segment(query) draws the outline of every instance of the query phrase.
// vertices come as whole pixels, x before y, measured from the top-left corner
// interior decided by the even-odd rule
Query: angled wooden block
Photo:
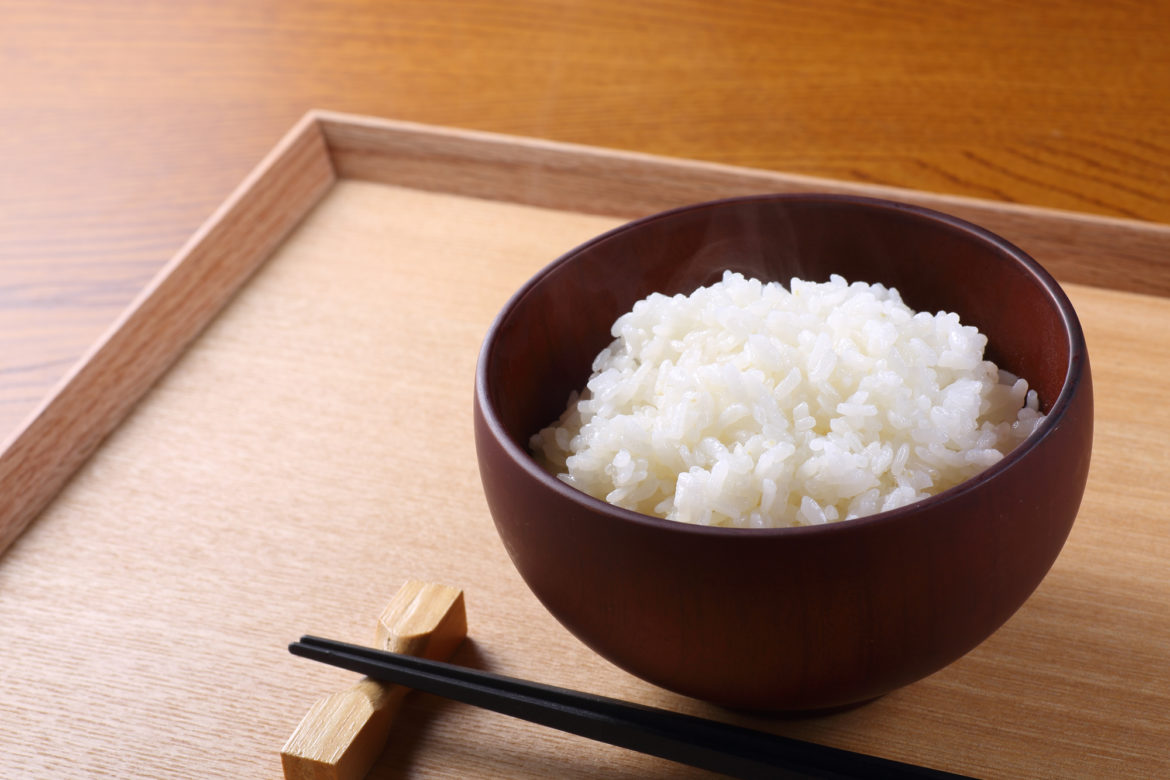
[[[312,706],[281,750],[281,761],[286,780],[356,780],[365,776],[384,748],[393,720],[407,689],[365,678],[351,688],[326,696]],[[378,619],[374,646],[389,651],[440,660],[448,659],[468,632],[462,591],[446,585],[411,581],[404,584]]]

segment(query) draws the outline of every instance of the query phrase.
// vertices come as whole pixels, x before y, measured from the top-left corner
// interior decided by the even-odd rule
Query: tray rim
[[[155,383],[339,179],[355,179],[430,191],[629,219],[687,203],[764,192],[834,192],[899,200],[954,214],[1013,239],[1043,233],[1038,247],[1070,258],[1048,268],[1062,281],[1170,297],[1170,225],[836,180],[525,137],[314,109],[304,114],[162,268],[0,447],[0,494],[7,499],[0,509],[0,558]],[[1038,255],[1036,245],[1023,248]]]

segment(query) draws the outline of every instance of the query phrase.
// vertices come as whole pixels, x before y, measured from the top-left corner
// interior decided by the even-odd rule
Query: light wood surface
[[[10,430],[30,412],[290,125],[310,108],[324,108],[1012,202],[1170,223],[1170,3],[1045,0],[1038,2],[825,0],[817,3],[762,0],[627,2],[623,0],[255,0],[231,3],[47,0],[0,0],[0,431]]]
[[[319,692],[346,687],[353,676],[287,655],[286,642],[306,632],[361,642],[369,617],[404,578],[450,582],[465,591],[474,626],[456,661],[508,674],[714,717],[823,743],[984,777],[1155,777],[1170,774],[1170,573],[1170,537],[1162,520],[1170,467],[1160,455],[1170,427],[1160,388],[1170,364],[1163,337],[1170,325],[1166,298],[1072,283],[1067,288],[1085,327],[1097,389],[1097,431],[1088,491],[1069,543],[1039,590],[1001,630],[967,656],[933,676],[863,707],[827,716],[775,720],[729,713],[653,688],[609,666],[560,628],[520,582],[495,534],[478,484],[470,424],[470,389],[479,342],[494,313],[522,282],[560,251],[621,222],[620,218],[454,194],[342,177],[0,561],[0,666],[7,670],[0,715],[22,727],[0,732],[2,767],[18,776],[137,777],[280,776],[279,747]],[[371,777],[691,777],[673,765],[420,695],[409,702]],[[262,176],[238,203],[264,202],[288,184]],[[190,250],[195,259],[233,238],[210,230]],[[278,170],[303,147],[290,140],[268,168]],[[583,153],[580,167],[603,177],[603,157]],[[356,133],[376,140],[378,121],[355,120]],[[1116,229],[1116,223],[1081,219],[1082,233]],[[610,173],[621,180],[631,160],[616,154]],[[688,165],[663,161],[662,173],[683,178]],[[422,129],[384,124],[387,139]],[[525,144],[480,138],[516,154]],[[538,143],[533,158],[544,160],[557,149]],[[459,187],[462,160],[447,160]],[[315,136],[311,121],[293,139]],[[304,164],[309,180],[322,166]],[[631,198],[645,197],[635,179]]]

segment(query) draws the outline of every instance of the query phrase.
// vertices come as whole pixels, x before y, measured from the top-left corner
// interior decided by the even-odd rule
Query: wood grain
[[[63,382],[61,388],[36,411],[25,426],[3,441],[0,456],[0,551],[8,546],[180,353],[213,317],[334,181],[334,174],[316,123],[309,117],[294,128],[159,274]]]
[[[924,192],[559,143],[315,111],[334,165],[341,176],[580,212],[633,218],[704,200],[769,192],[831,192],[911,202],[963,218],[1005,237],[1036,257],[1059,280],[1170,297],[1170,270],[1167,266],[1170,226]]]
[[[1063,0],[1024,3],[837,0],[809,3],[744,0],[710,3],[681,0],[632,4],[615,0],[365,0],[210,3],[50,0],[0,0],[0,430],[9,431],[31,411],[269,148],[306,110],[318,107],[846,180],[1170,223],[1170,46],[1170,4]]]
[[[1079,285],[1067,286],[1085,327],[1098,393],[1096,452],[1082,511],[1062,556],[1032,599],[992,638],[949,668],[868,705],[834,715],[778,720],[730,714],[646,685],[607,665],[559,627],[520,582],[495,534],[478,485],[468,411],[476,354],[486,326],[512,291],[558,251],[618,223],[609,217],[342,178],[4,556],[0,572],[1,665],[20,672],[6,680],[0,715],[23,726],[0,734],[0,756],[17,776],[156,777],[279,776],[279,746],[316,695],[352,681],[344,673],[288,657],[284,645],[303,632],[359,640],[372,613],[402,579],[446,580],[464,589],[475,624],[457,662],[707,716],[851,749],[990,778],[1160,776],[1170,773],[1170,722],[1170,579],[1164,565],[1170,546],[1162,516],[1170,467],[1159,455],[1170,425],[1159,398],[1170,359],[1162,345],[1170,314],[1165,298]],[[676,766],[427,697],[412,699],[372,777],[687,777]],[[208,252],[226,238],[209,233],[201,244]],[[86,653],[75,653],[75,636],[86,636]]]

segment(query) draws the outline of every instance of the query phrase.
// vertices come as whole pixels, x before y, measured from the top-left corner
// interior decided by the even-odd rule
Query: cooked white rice
[[[613,324],[614,341],[597,356],[585,392],[573,394],[561,419],[531,438],[533,453],[561,480],[593,496],[638,512],[696,524],[754,528],[810,525],[854,518],[907,505],[962,482],[1001,459],[1042,421],[1036,395],[1024,381],[982,359],[987,338],[952,313],[915,313],[903,303],[897,290],[833,277],[825,284],[792,279],[790,289],[725,271],[722,281],[686,296],[650,295]]]

